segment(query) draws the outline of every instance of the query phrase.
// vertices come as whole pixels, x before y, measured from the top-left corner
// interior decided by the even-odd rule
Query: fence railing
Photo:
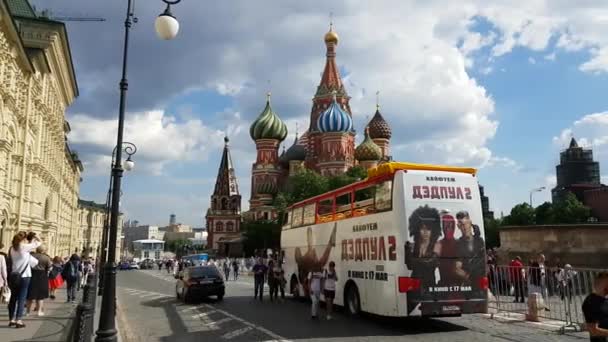
[[[585,296],[592,292],[595,275],[603,270],[591,269],[551,268],[517,267],[490,265],[488,275],[490,288],[492,295],[488,304],[489,308],[497,312],[525,314],[529,314],[528,299],[530,294],[537,293],[542,296],[544,308],[537,312],[539,317],[563,322],[561,329],[562,333],[568,330],[580,331],[585,319],[581,309]]]
[[[94,332],[94,320],[97,297],[96,292],[96,274],[88,274],[86,283],[83,288],[82,302],[78,304],[76,311],[76,316],[72,326],[72,332],[69,341],[76,342],[91,342]]]

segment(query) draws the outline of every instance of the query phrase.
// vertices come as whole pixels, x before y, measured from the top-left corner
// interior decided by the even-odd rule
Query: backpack
[[[74,282],[78,280],[78,271],[77,266],[74,261],[69,261],[64,267],[62,276],[68,281],[70,282]]]

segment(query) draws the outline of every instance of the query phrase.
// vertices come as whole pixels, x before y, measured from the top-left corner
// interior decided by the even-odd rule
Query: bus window
[[[304,208],[304,213],[303,224],[306,225],[311,225],[315,223],[315,205],[313,202],[312,204],[306,205]]]
[[[377,211],[384,211],[392,209],[392,180],[388,180],[376,185],[375,194],[375,206]]]
[[[283,229],[289,229],[291,228],[291,224],[292,210],[288,210],[284,213],[283,220]]]
[[[302,225],[303,211],[303,207],[297,207],[293,209],[292,218],[292,226],[294,227],[298,227]]]
[[[340,195],[336,197],[336,219],[343,219],[348,218],[352,216],[352,196],[351,191]]]
[[[333,198],[328,198],[330,199],[325,199],[318,202],[318,207],[317,214],[320,222],[327,222],[333,220]]]
[[[360,216],[375,212],[374,201],[375,185],[371,185],[365,188],[355,189],[355,199],[353,215],[356,216]]]

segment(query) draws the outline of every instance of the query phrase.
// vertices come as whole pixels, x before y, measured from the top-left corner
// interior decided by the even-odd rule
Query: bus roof
[[[387,162],[389,163],[384,163],[377,166],[368,170],[368,178],[372,178],[384,175],[394,174],[397,170],[412,170],[435,171],[453,172],[470,174],[475,175],[477,171],[475,168],[451,166],[438,165],[426,164],[421,164],[401,162]]]

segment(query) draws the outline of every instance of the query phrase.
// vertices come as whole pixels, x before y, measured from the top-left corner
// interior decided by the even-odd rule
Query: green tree
[[[536,218],[535,222],[540,225],[551,224],[555,223],[555,210],[554,205],[550,202],[544,202],[544,203],[535,208],[535,218]]]
[[[489,219],[484,219],[485,242],[486,248],[500,247],[500,240],[499,231],[501,224],[501,220],[491,218]]]
[[[591,210],[578,200],[574,194],[569,192],[563,199],[558,202],[554,204],[555,208],[555,222],[561,224],[586,222],[591,215]]]
[[[533,208],[527,203],[522,203],[517,205],[512,208],[509,216],[504,219],[504,225],[531,225],[535,223],[535,212]]]
[[[352,167],[346,172],[346,175],[355,179],[355,181],[362,180],[366,178],[367,178],[367,170],[363,167],[359,165]]]
[[[244,238],[243,248],[246,255],[253,255],[256,250],[271,248],[276,251],[280,245],[281,225],[277,222],[273,221],[259,220],[260,221],[243,222],[242,227]]]
[[[312,170],[304,169],[293,176],[289,177],[286,186],[285,192],[289,194],[288,198],[292,204],[323,193],[329,191],[329,185],[328,178],[323,176]]]

